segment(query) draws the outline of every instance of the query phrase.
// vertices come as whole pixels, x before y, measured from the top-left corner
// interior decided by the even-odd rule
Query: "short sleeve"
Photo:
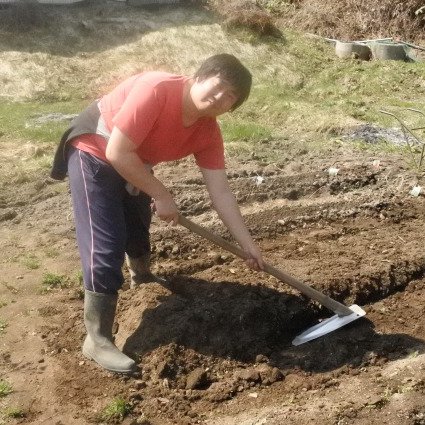
[[[200,145],[204,146],[202,149],[194,153],[195,159],[198,166],[207,169],[225,169],[224,145],[222,135],[218,125],[215,121],[208,125],[204,125],[198,136],[200,139]]]

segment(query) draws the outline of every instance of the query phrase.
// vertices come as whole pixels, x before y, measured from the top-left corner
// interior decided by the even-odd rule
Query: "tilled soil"
[[[402,159],[393,155],[379,158],[351,151],[348,144],[322,155],[288,146],[289,159],[275,164],[230,160],[229,178],[248,225],[263,250],[266,261],[346,305],[359,304],[368,315],[328,335],[296,347],[292,345],[293,337],[334,313],[269,275],[248,270],[242,261],[179,226],[171,229],[154,219],[152,234],[154,271],[166,277],[167,284],[146,284],[136,289],[122,289],[117,315],[116,344],[137,361],[141,371],[133,377],[118,376],[105,372],[82,356],[80,349],[84,334],[81,291],[77,285],[40,293],[41,274],[47,270],[71,274],[79,268],[66,183],[24,184],[3,197],[2,234],[5,267],[0,294],[5,303],[0,313],[9,322],[1,337],[2,375],[13,383],[15,391],[8,399],[23,406],[27,417],[8,420],[36,424],[85,424],[99,421],[100,412],[115,397],[122,397],[132,406],[124,424],[144,424],[267,425],[317,423],[330,424],[425,424],[425,365],[424,346],[425,257],[421,235],[425,232],[425,197],[412,197],[408,191],[423,178],[407,170]],[[156,175],[171,187],[183,214],[199,224],[229,240],[229,235],[213,212],[198,173],[188,160],[159,168]],[[43,266],[36,270],[25,269],[18,257],[32,252],[43,258]],[[330,177],[328,167],[338,167],[338,174]],[[45,253],[57,250],[53,258]]]

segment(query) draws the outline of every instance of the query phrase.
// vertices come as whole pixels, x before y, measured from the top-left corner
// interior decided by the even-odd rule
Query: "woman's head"
[[[230,110],[232,111],[239,107],[249,96],[252,82],[252,76],[248,69],[233,55],[222,53],[210,57],[203,62],[198,70],[194,75],[195,79],[200,82],[208,79],[211,77],[218,77],[225,83],[231,86],[235,93],[237,98]]]

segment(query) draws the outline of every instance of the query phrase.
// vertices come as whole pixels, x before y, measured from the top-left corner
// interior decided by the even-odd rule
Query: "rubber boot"
[[[164,284],[166,283],[166,280],[155,275],[150,271],[150,254],[146,254],[136,258],[126,255],[126,261],[129,271],[131,277],[130,288],[134,288],[144,283],[154,282]]]
[[[86,290],[84,300],[84,321],[87,331],[87,335],[83,345],[82,351],[85,356],[93,360],[105,369],[113,372],[122,373],[133,373],[136,369],[136,363],[120,351],[113,342],[112,331],[118,297],[118,295],[91,292]]]

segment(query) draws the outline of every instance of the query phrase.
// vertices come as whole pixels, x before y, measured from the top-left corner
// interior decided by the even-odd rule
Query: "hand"
[[[261,252],[260,248],[255,244],[253,244],[249,246],[244,248],[244,250],[248,256],[246,260],[245,261],[248,266],[253,269],[257,271],[263,270],[264,268],[264,263]]]
[[[178,217],[179,213],[176,205],[171,195],[172,194],[167,193],[167,195],[157,199],[153,199],[153,210],[158,217],[162,220],[172,224],[174,226],[178,224]]]

